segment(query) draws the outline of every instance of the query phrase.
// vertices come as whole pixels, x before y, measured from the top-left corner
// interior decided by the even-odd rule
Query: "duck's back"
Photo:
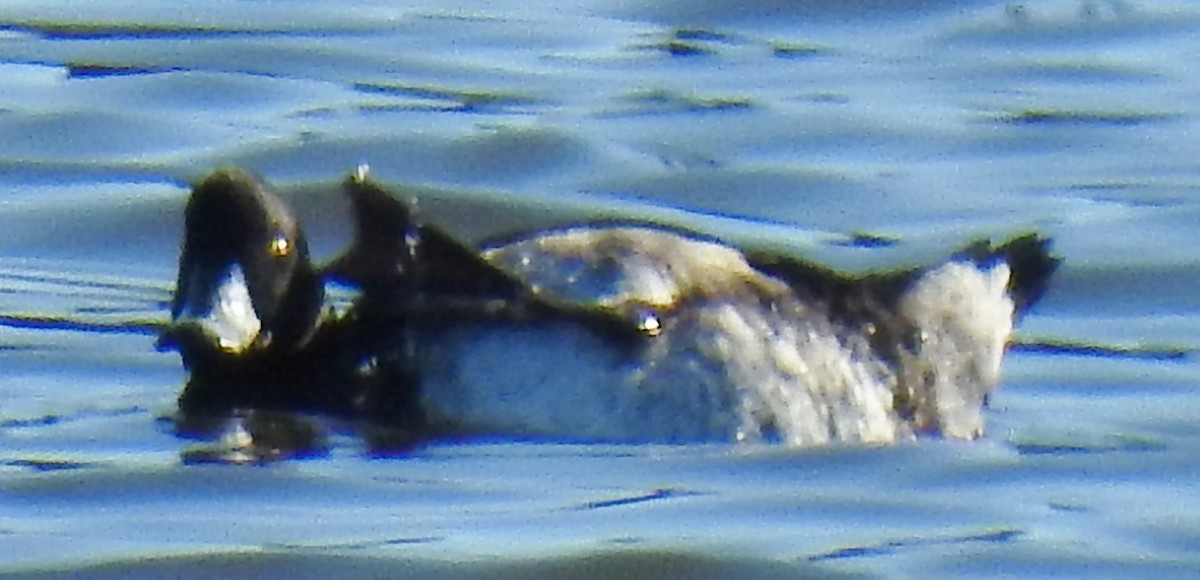
[[[868,351],[870,346],[835,327],[824,305],[800,301],[786,284],[751,267],[740,252],[717,242],[654,228],[582,227],[539,235],[485,250],[484,258],[525,282],[536,295],[567,309],[592,309],[630,327],[627,336],[597,330],[589,317],[566,316],[519,322],[476,322],[439,330],[437,338],[428,342],[426,402],[432,416],[479,431],[592,440],[693,442],[767,439],[807,445],[833,441],[891,442],[900,430],[892,413],[892,396],[887,369]]]

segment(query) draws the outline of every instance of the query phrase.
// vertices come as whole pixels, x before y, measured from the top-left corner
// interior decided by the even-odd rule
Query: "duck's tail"
[[[1035,233],[1026,233],[1011,239],[999,245],[993,245],[985,240],[977,242],[958,253],[957,257],[967,259],[981,265],[989,265],[1003,260],[1010,268],[1009,290],[1015,309],[1015,316],[1019,318],[1033,306],[1047,290],[1051,277],[1063,260],[1051,252],[1052,240]]]

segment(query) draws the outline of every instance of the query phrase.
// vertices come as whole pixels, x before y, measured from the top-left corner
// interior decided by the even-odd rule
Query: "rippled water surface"
[[[1192,141],[1200,116],[1200,9],[1189,2],[1089,1],[586,0],[547,2],[63,1],[51,4],[16,0],[0,5],[0,551],[0,574],[222,578],[226,575],[516,577],[859,577],[1190,577],[1200,568],[1200,514],[1195,501],[1200,427],[1198,193],[1200,173]],[[404,458],[370,458],[356,437],[335,434],[328,457],[262,466],[184,464],[188,447],[164,421],[185,378],[177,358],[152,347],[172,286],[187,183],[217,165],[243,165],[288,188],[324,257],[345,240],[344,207],[328,186],[359,163],[418,202],[423,215],[472,240],[599,216],[644,218],[694,227],[747,246],[778,248],[856,270],[925,259],[973,237],[1036,229],[1053,236],[1066,264],[1037,310],[1025,320],[988,415],[989,435],[974,443],[927,441],[887,448],[593,446],[499,442],[431,446]]]

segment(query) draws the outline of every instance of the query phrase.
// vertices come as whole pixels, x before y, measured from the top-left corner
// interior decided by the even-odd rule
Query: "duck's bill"
[[[171,323],[160,338],[159,348],[186,351],[201,349],[232,355],[241,354],[254,348],[265,346],[268,339],[253,304],[249,287],[241,267],[235,264],[217,277],[215,284],[204,284],[202,277],[194,276],[189,284],[179,289],[184,294],[177,297]]]

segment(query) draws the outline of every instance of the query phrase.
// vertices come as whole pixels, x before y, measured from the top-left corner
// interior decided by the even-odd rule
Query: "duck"
[[[416,216],[413,205],[357,169],[341,185],[351,203],[356,237],[344,252],[320,267],[311,263],[300,224],[283,201],[252,173],[224,168],[197,184],[187,205],[178,284],[162,346],[179,351],[191,377],[180,398],[181,410],[239,407],[292,408],[396,424],[428,438],[465,437],[628,443],[776,442],[803,447],[842,443],[887,444],[924,436],[973,439],[984,433],[984,408],[1000,380],[1003,355],[1017,321],[1039,300],[1060,260],[1050,253],[1050,239],[1030,233],[999,243],[975,242],[930,265],[853,276],[791,255],[743,250],[712,236],[659,224],[592,222],[526,232],[472,246]],[[349,285],[359,294],[342,315],[322,306],[325,284]]]

